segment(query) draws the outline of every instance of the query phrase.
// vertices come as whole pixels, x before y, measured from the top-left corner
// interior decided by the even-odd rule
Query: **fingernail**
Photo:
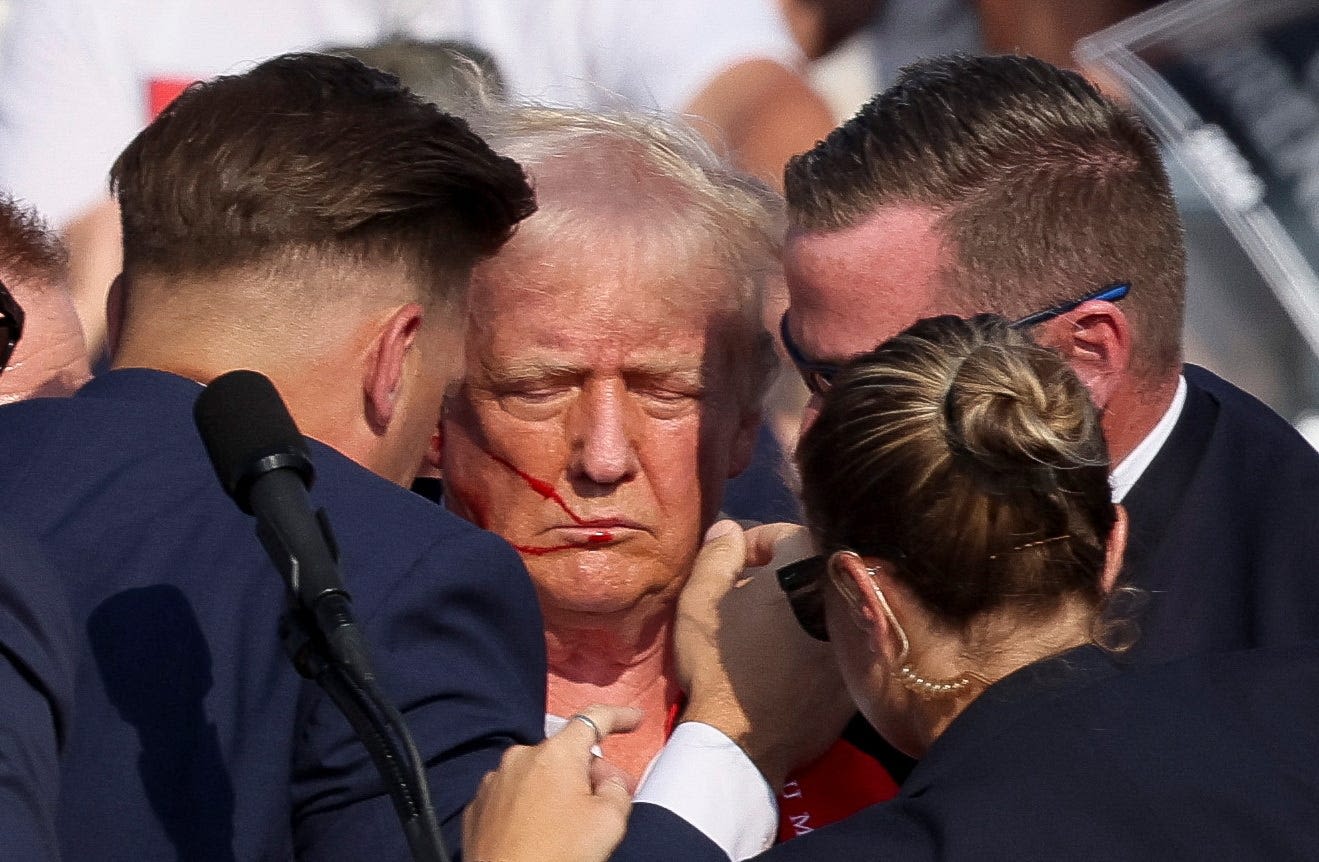
[[[710,541],[730,534],[738,528],[736,522],[727,519],[723,519],[715,522],[707,531],[705,535],[705,541]]]

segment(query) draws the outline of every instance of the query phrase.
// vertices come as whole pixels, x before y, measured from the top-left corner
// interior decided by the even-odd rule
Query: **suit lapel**
[[[1145,569],[1145,563],[1153,557],[1183,501],[1208,446],[1216,424],[1219,407],[1214,397],[1188,378],[1185,406],[1169,438],[1126,496],[1122,503],[1129,515],[1129,535],[1123,570],[1123,582],[1147,589],[1154,587],[1152,574]]]

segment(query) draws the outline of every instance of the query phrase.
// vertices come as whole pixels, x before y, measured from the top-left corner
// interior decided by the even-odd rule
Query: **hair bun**
[[[947,439],[955,457],[987,476],[1010,476],[1041,488],[1057,487],[1056,471],[1103,464],[1105,455],[1094,446],[1096,413],[1088,404],[1088,395],[1075,376],[1067,371],[1047,349],[1038,346],[999,318],[987,321],[1000,337],[976,344],[950,371],[943,409]]]

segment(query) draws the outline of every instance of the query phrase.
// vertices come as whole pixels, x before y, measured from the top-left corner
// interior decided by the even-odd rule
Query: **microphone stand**
[[[414,862],[449,862],[432,807],[423,763],[401,715],[379,689],[371,672],[362,673],[358,662],[337,660],[330,656],[339,651],[331,646],[306,611],[291,601],[289,610],[281,617],[280,636],[287,654],[300,675],[317,683],[328,695],[348,721],[368,752],[388,790]]]
[[[288,585],[289,608],[281,619],[280,633],[284,649],[300,675],[317,683],[342,712],[366,748],[389,793],[406,838],[413,862],[450,862],[431,803],[425,766],[401,714],[378,687],[364,638],[352,618],[349,598],[337,579],[338,549],[323,508],[315,512],[322,543],[307,542],[305,536],[284,536],[277,520],[264,517],[260,505],[254,505],[258,537]],[[306,488],[296,483],[286,484],[291,494],[306,500]],[[322,548],[327,558],[317,559]]]

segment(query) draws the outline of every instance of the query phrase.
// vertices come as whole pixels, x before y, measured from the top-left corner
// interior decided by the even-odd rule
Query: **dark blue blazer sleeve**
[[[687,862],[728,862],[728,858],[718,846],[686,821],[662,806],[645,803],[639,803],[633,806],[624,840],[610,858],[610,862],[667,862],[672,859]]]
[[[0,533],[0,860],[57,860],[59,855],[54,822],[59,782],[59,749],[70,706],[73,684],[73,627],[58,579],[35,550],[16,537]]]
[[[496,767],[503,751],[511,744],[532,744],[543,738],[545,675],[544,640],[538,604],[522,562],[511,548],[493,536],[465,526],[436,542],[390,590],[384,605],[363,624],[383,688],[400,708],[428,767],[433,803],[451,853],[460,858],[461,814],[486,772]],[[294,779],[296,851],[301,860],[407,859],[397,818],[365,752],[328,699],[313,691],[308,695]]]

